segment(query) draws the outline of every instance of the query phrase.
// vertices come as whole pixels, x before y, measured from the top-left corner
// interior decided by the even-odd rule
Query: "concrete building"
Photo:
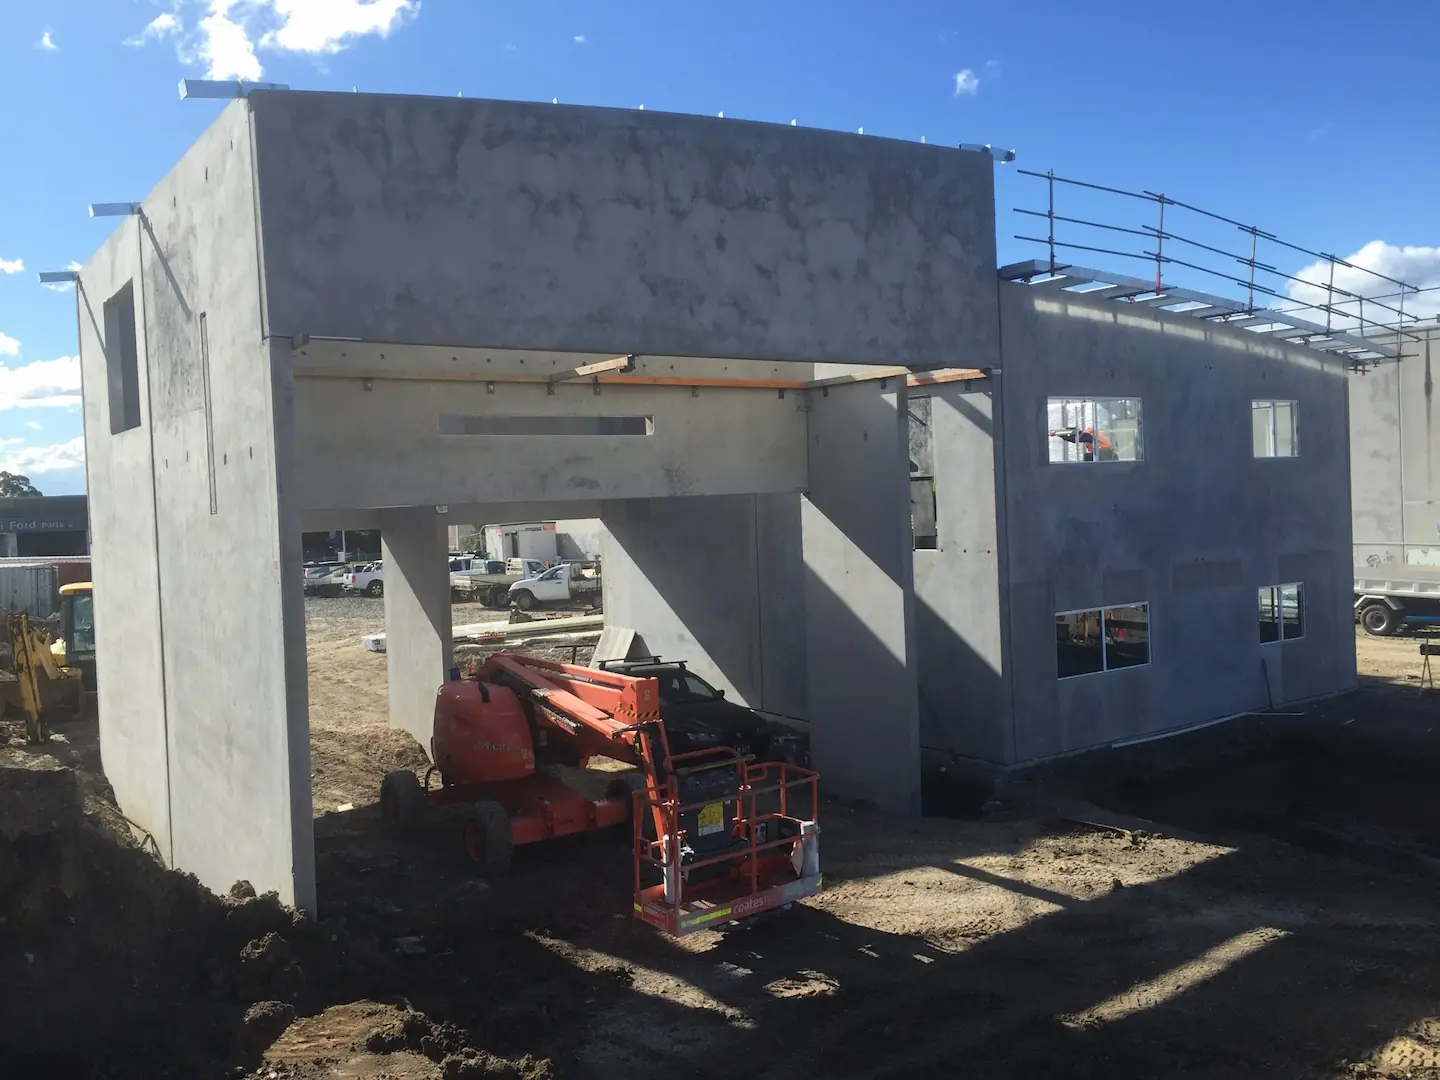
[[[1436,415],[1435,364],[1440,364],[1440,331],[1432,327],[1400,338],[1388,334],[1387,339],[1400,347],[1401,360],[1352,377],[1350,385],[1350,438],[1355,567],[1359,573],[1381,570],[1387,575],[1435,580],[1440,572],[1440,417]]]
[[[1304,455],[1257,460],[1251,425],[1263,414],[1272,452],[1283,404],[1305,431],[1345,431],[1346,388],[1341,363],[1323,353],[1149,307],[997,279],[992,159],[986,154],[827,132],[657,113],[454,99],[257,91],[227,109],[82,270],[77,291],[94,525],[103,763],[126,814],[153,833],[165,858],[219,889],[242,877],[309,907],[314,898],[300,537],[303,530],[382,530],[391,720],[427,740],[434,692],[451,664],[446,526],[453,521],[602,520],[608,621],[635,629],[645,650],[688,661],[739,701],[810,722],[813,758],[830,790],[901,812],[918,811],[922,752],[996,768],[1345,688],[1355,681],[1343,584],[1350,543],[1345,440],[1306,442]],[[1060,425],[1100,427],[1104,461],[1047,432]],[[229,619],[213,620],[197,602],[220,574],[231,584]],[[600,375],[576,370],[628,354],[634,362]]]

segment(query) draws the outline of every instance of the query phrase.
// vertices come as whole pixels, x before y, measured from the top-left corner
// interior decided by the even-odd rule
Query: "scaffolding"
[[[1001,268],[1002,278],[1094,297],[1140,304],[1232,326],[1340,355],[1356,370],[1398,359],[1407,341],[1421,342],[1440,327],[1435,314],[1420,314],[1424,307],[1440,304],[1440,285],[1421,287],[1356,264],[1338,256],[1297,245],[1265,230],[1152,191],[1132,191],[1029,170],[1017,170],[1018,174],[1045,182],[1046,209],[1014,208],[1017,214],[1046,221],[1046,236],[1015,234],[1015,239],[1044,246],[1048,255]],[[1141,220],[1131,225],[1058,213],[1056,207],[1057,190],[1092,193],[1102,206],[1145,206]],[[1060,254],[1074,251],[1095,253],[1151,263],[1154,276],[1134,277],[1085,268],[1063,260]],[[1178,285],[1172,280],[1177,267],[1244,289],[1244,301]],[[1323,281],[1280,270],[1280,261],[1306,255],[1325,272]],[[1222,237],[1232,229],[1243,235],[1242,251],[1226,250]],[[1336,284],[1337,268],[1365,284],[1348,288]],[[1226,260],[1223,270],[1207,264],[1217,257]],[[1265,306],[1266,297],[1284,302],[1282,306]],[[1220,228],[1219,239],[1208,234]]]

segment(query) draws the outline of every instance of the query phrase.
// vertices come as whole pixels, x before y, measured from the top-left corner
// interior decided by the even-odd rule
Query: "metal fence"
[[[1044,183],[1045,208],[1015,207],[1015,214],[1044,222],[1044,235],[1016,234],[1014,239],[1045,246],[1051,274],[1064,269],[1070,252],[1098,253],[1151,264],[1155,293],[1165,293],[1178,267],[1212,283],[1217,279],[1244,290],[1245,311],[1299,316],[1330,331],[1394,341],[1423,340],[1423,331],[1434,328],[1440,305],[1440,285],[1422,287],[1356,264],[1341,257],[1295,244],[1259,227],[1148,190],[1132,191],[1029,170],[1016,172]],[[1071,202],[1095,207],[1103,220],[1061,212]],[[1298,262],[1297,255],[1311,261],[1294,274],[1280,267]],[[1226,236],[1236,236],[1237,244],[1227,244]]]

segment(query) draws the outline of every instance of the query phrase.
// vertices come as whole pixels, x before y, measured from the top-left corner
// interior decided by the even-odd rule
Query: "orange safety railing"
[[[818,773],[782,762],[749,763],[738,752],[727,748],[714,748],[676,755],[671,760],[674,773],[685,771],[687,764],[709,758],[722,758],[709,767],[735,766],[742,772],[739,792],[719,800],[712,797],[681,804],[668,780],[659,792],[652,794],[648,789],[635,792],[632,818],[634,825],[634,892],[638,904],[643,891],[642,874],[646,864],[663,872],[667,866],[675,868],[675,894],[666,903],[677,912],[684,901],[685,875],[696,870],[727,863],[744,865],[751,897],[761,892],[760,876],[764,854],[793,846],[801,838],[791,835],[759,842],[759,826],[768,821],[815,821],[818,817]],[[718,801],[739,803],[739,813],[732,821],[732,832],[743,825],[748,843],[744,848],[680,864],[680,849],[687,833],[678,826],[681,814],[707,807]],[[758,812],[757,799],[779,792],[779,810]],[[651,841],[642,834],[647,815],[655,822],[659,835]],[[801,800],[797,814],[790,809],[797,798]],[[803,788],[805,794],[793,794]]]

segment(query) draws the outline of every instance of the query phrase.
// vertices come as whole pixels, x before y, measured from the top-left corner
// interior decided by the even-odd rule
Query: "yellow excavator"
[[[49,739],[47,716],[64,710],[82,716],[95,699],[95,648],[92,582],[77,582],[60,587],[61,636],[52,640],[52,634],[32,626],[26,613],[6,615],[6,630],[11,659],[10,671],[0,671],[0,695],[7,712],[13,709],[24,712],[28,742],[41,744]]]

